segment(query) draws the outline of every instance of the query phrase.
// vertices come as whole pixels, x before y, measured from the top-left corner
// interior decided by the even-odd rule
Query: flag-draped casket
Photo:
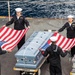
[[[41,53],[39,49],[46,41],[47,43],[47,40],[51,37],[53,33],[45,31],[35,31],[29,38],[26,42],[15,55],[17,62],[15,65],[16,67],[27,68],[37,68],[42,61],[43,57],[44,58]]]

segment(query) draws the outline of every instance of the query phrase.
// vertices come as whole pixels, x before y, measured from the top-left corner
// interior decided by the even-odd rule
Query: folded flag
[[[61,48],[63,49],[61,50],[70,50],[74,45],[75,47],[75,38],[71,39],[67,38],[56,32],[51,36],[53,36],[57,37],[56,45],[60,47]],[[50,39],[39,49],[46,50],[47,47],[51,44],[51,40]]]
[[[28,28],[21,30],[16,30],[9,28],[5,26],[4,25],[1,29],[0,27],[0,48],[1,46],[2,50],[5,50],[10,51],[14,49],[15,47],[26,33],[28,30]]]

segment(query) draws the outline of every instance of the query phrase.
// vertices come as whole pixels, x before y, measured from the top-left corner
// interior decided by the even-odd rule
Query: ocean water
[[[27,17],[43,18],[65,18],[70,14],[71,14],[75,15],[75,0],[22,0],[18,1],[10,1],[10,13],[12,17],[15,13],[15,8],[20,7],[23,9],[23,10],[22,14]],[[8,4],[5,0],[4,2],[0,2],[0,16],[8,16]]]

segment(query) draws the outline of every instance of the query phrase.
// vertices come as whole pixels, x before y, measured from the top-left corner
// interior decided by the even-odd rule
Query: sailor
[[[68,22],[65,23],[58,31],[58,32],[62,32],[65,28],[67,31],[67,38],[71,38],[69,39],[75,38],[75,22],[73,22],[74,18],[74,16],[73,15],[69,15],[67,16]],[[73,57],[75,53],[75,45],[71,50],[71,56]]]
[[[16,11],[16,15],[12,17],[10,21],[6,23],[6,26],[8,26],[14,23],[14,29],[19,30],[25,29],[26,27],[30,28],[29,22],[28,22],[22,14],[22,8],[16,8],[15,11]],[[21,41],[20,41],[18,45],[18,49],[22,48],[21,47],[25,42],[25,34],[24,36]]]
[[[50,39],[52,42],[50,46],[44,51],[41,50],[41,54],[42,52],[43,56],[47,56],[49,53],[49,60],[50,66],[49,67],[50,75],[62,75],[61,64],[60,55],[63,57],[65,57],[67,53],[67,52],[62,51],[62,49],[56,45],[56,40],[58,39],[54,36],[53,35]]]

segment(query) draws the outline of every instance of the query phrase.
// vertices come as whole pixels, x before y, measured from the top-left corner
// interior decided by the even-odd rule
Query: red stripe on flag
[[[68,44],[69,40],[68,38],[67,40],[64,44],[62,48],[63,48]]]
[[[12,29],[11,32],[9,35],[10,36],[6,38],[5,41],[9,41],[13,39],[11,38],[13,38],[17,35],[18,31],[15,31],[15,33]],[[12,34],[12,35],[11,36],[11,34]]]
[[[63,37],[63,38],[59,44],[59,46],[61,46],[65,39],[65,37]],[[61,37],[60,36],[60,38],[61,38]]]
[[[3,27],[2,31],[0,33],[0,37],[4,42],[4,37],[6,36],[7,32],[9,29],[10,28],[5,28]]]
[[[6,40],[8,37],[9,36],[12,34],[13,30],[12,29],[9,33],[8,31],[10,30],[8,30],[5,35],[6,35],[3,39],[3,40],[7,41],[9,40]],[[9,34],[7,34],[7,33],[8,33]]]
[[[74,39],[73,39],[66,48],[66,49],[71,48],[74,46]],[[70,40],[70,39],[69,38],[69,40]]]
[[[50,38],[47,43],[50,44],[51,42]]]

